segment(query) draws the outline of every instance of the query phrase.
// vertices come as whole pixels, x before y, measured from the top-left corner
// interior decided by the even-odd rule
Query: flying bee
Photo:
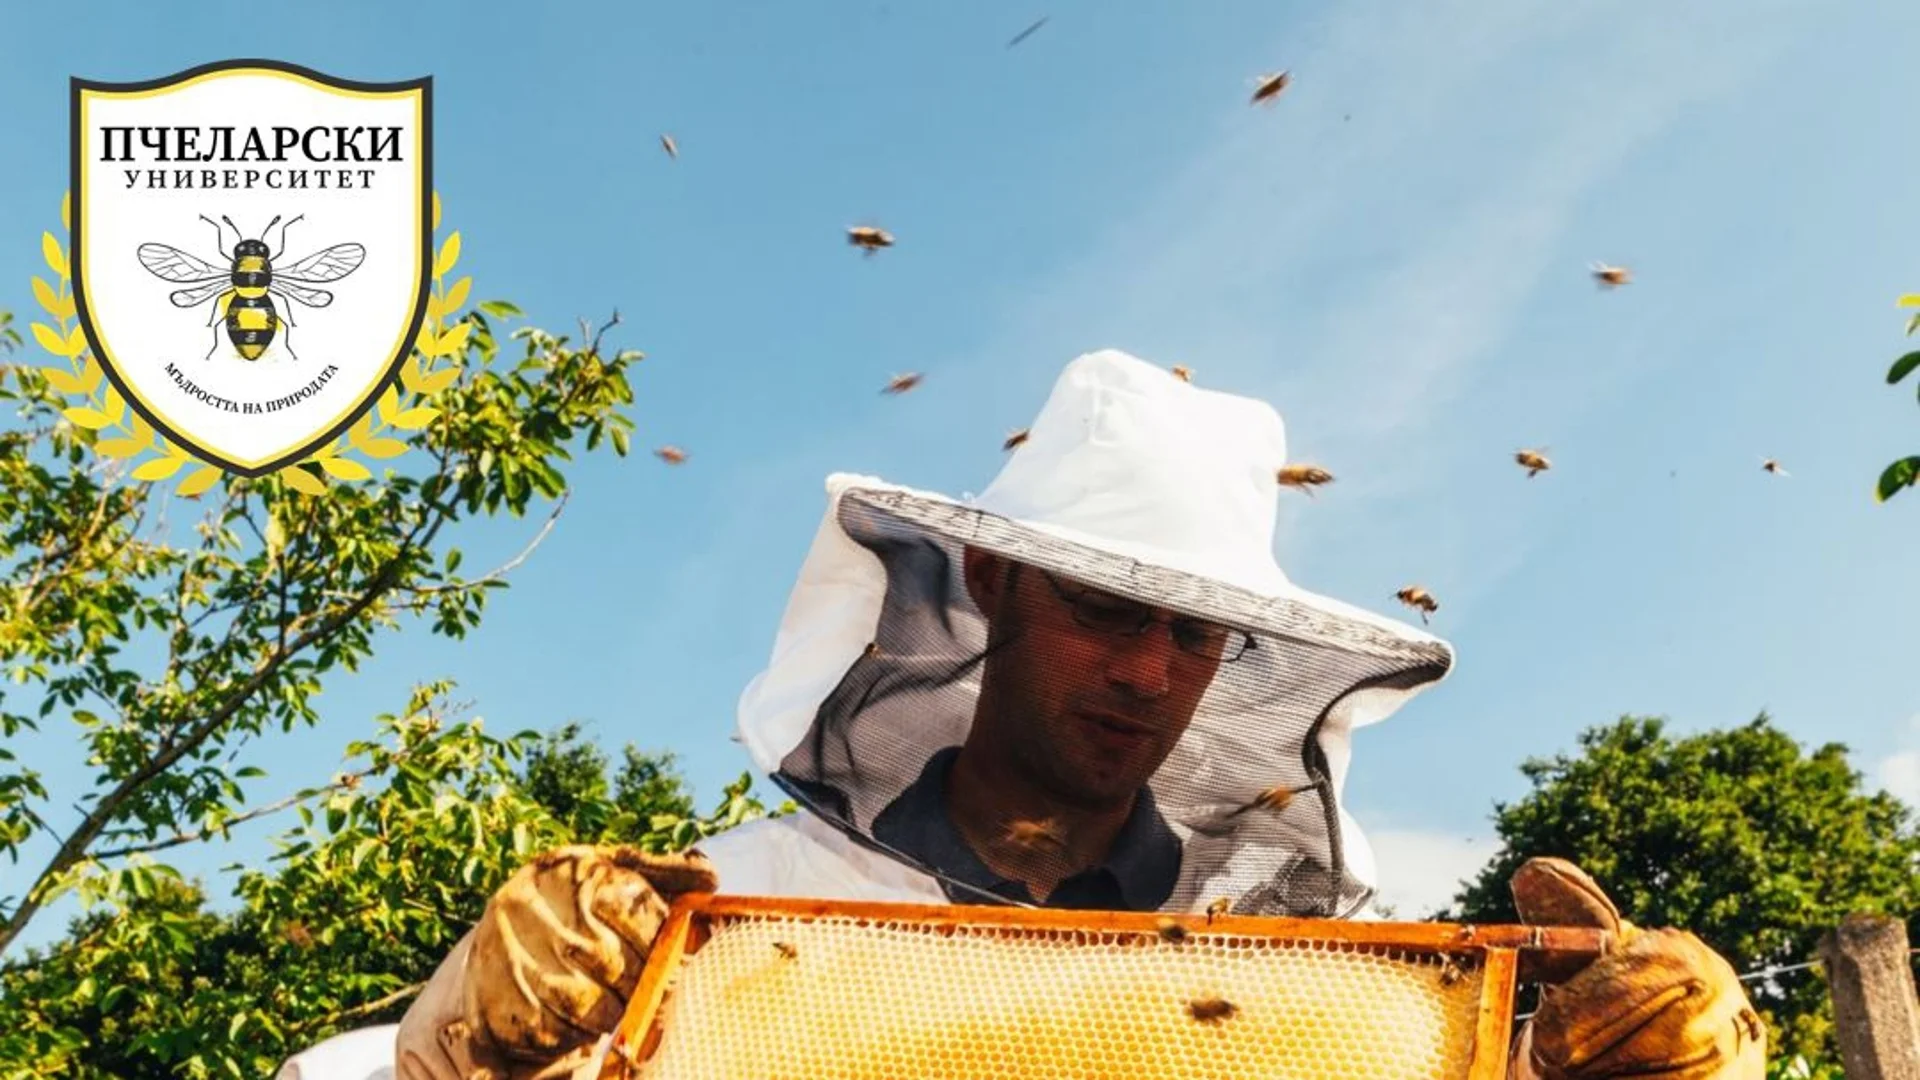
[[[1765,472],[1782,476],[1788,476],[1790,475],[1782,468],[1777,460],[1768,458],[1763,460],[1762,467]]]
[[[1050,821],[1014,821],[1009,825],[1005,838],[1012,845],[1030,850],[1045,847],[1059,848],[1064,846],[1064,841],[1056,825]]]
[[[1003,451],[1010,451],[1025,443],[1029,436],[1029,429],[1022,428],[1009,433],[1003,444]]]
[[[1260,76],[1256,81],[1256,88],[1249,104],[1259,104],[1273,101],[1287,88],[1291,81],[1289,72],[1283,70],[1278,73]]]
[[[1551,462],[1541,451],[1529,449],[1523,449],[1515,452],[1514,459],[1518,464],[1528,470],[1528,478],[1532,478],[1540,472],[1551,469]]]
[[[1438,610],[1438,602],[1429,592],[1422,587],[1416,585],[1401,589],[1395,595],[1402,603],[1421,611],[1422,623],[1428,622],[1428,616]]]
[[[331,305],[333,293],[312,286],[341,280],[359,267],[367,254],[359,243],[336,244],[276,271],[272,265],[284,250],[287,227],[305,217],[301,214],[283,224],[279,250],[270,250],[264,238],[281,219],[277,214],[257,239],[247,239],[225,214],[221,219],[239,238],[230,255],[226,250],[220,224],[200,214],[200,219],[215,227],[218,250],[229,263],[227,270],[164,243],[141,243],[136,252],[142,265],[162,280],[190,286],[171,293],[169,299],[178,308],[192,308],[219,297],[207,326],[211,327],[224,316],[227,337],[243,360],[256,361],[271,345],[280,329],[294,327],[289,311],[276,308],[272,298],[277,297],[290,308],[294,302],[316,309]],[[217,330],[207,360],[218,349],[220,334]],[[297,360],[290,347],[290,335],[285,339],[289,355]]]
[[[1232,904],[1232,898],[1223,896],[1210,903],[1206,910],[1207,921],[1210,925],[1215,918],[1228,914]]]
[[[865,255],[870,256],[882,248],[893,246],[894,242],[893,236],[885,230],[871,226],[855,226],[848,229],[849,244],[862,248]]]
[[[670,465],[678,465],[683,463],[689,458],[687,452],[675,445],[667,445],[656,450],[655,455]]]
[[[1174,365],[1172,368],[1172,374],[1184,382],[1191,382],[1192,374],[1191,369],[1183,365]]]
[[[1178,922],[1170,917],[1162,916],[1156,920],[1156,931],[1162,939],[1174,943],[1179,943],[1185,941],[1189,935],[1186,928]]]
[[[904,393],[916,387],[923,379],[923,375],[912,372],[894,376],[884,388],[882,392],[895,395]]]
[[[669,134],[662,134],[660,140],[664,150],[671,159],[677,160],[677,145],[673,137]]]
[[[1591,265],[1591,272],[1600,287],[1610,289],[1632,283],[1632,272],[1624,267],[1615,267],[1602,262],[1596,262]]]
[[[1455,963],[1451,957],[1443,957],[1440,970],[1439,979],[1442,986],[1449,988],[1457,984],[1465,975],[1465,971]]]
[[[1223,998],[1216,996],[1208,996],[1190,1001],[1187,1006],[1187,1011],[1197,1022],[1212,1023],[1231,1018],[1237,1015],[1240,1010],[1237,1006]]]
[[[1311,496],[1313,492],[1313,488],[1333,481],[1334,477],[1330,472],[1317,466],[1304,464],[1290,464],[1279,469],[1277,473],[1277,481],[1280,485],[1298,488]]]

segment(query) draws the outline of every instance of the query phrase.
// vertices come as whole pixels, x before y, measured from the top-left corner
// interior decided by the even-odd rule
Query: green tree
[[[1883,470],[1876,489],[1876,501],[1884,502],[1904,488],[1920,484],[1920,455],[1913,455],[1894,461]],[[1910,351],[1898,358],[1889,370],[1887,381],[1889,385],[1897,385],[1920,366],[1920,351]],[[1902,295],[1898,302],[1900,307],[1920,307],[1920,294]],[[1920,328],[1920,312],[1909,318],[1906,329],[1908,337]]]
[[[688,836],[710,835],[765,813],[742,774],[711,813],[697,816],[681,779],[661,760],[628,747],[628,756],[658,764],[649,802],[616,803],[605,754],[570,725],[541,739],[526,731],[506,740],[489,737],[478,720],[458,720],[443,706],[442,687],[424,687],[404,715],[379,718],[382,740],[350,746],[348,770],[310,805],[298,806],[299,824],[278,837],[272,866],[240,874],[238,911],[211,913],[201,886],[149,867],[73,923],[64,941],[0,972],[0,1076],[68,1074],[80,1078],[258,1077],[270,1074],[287,1055],[344,1029],[397,1020],[441,959],[480,914],[493,890],[534,852],[565,843],[620,841],[656,851],[677,848]],[[577,819],[610,823],[598,833],[578,832]]]
[[[1866,793],[1841,744],[1826,744],[1808,754],[1763,713],[1744,727],[1675,738],[1661,719],[1628,717],[1580,734],[1578,754],[1528,760],[1521,767],[1533,790],[1515,804],[1496,804],[1495,823],[1502,847],[1442,917],[1473,922],[1513,921],[1516,917],[1506,882],[1526,859],[1537,856],[1565,857],[1592,874],[1630,920],[1645,927],[1675,926],[1692,931],[1744,973],[1811,959],[1819,936],[1853,910],[1895,914],[1920,926],[1920,838],[1909,810],[1890,794]],[[1828,990],[1814,968],[1745,984],[1771,1031],[1770,1053],[1833,1059]]]
[[[98,433],[74,426],[61,412],[70,402],[50,389],[48,367],[18,363],[18,348],[0,360],[0,394],[18,413],[18,424],[0,440],[0,670],[10,688],[0,699],[0,855],[19,863],[37,834],[46,853],[0,887],[0,958],[47,904],[65,894],[127,888],[134,858],[215,836],[261,811],[252,801],[262,773],[245,762],[258,740],[317,720],[311,701],[327,679],[355,671],[383,632],[422,620],[436,633],[459,638],[480,622],[489,596],[519,560],[471,578],[460,574],[459,525],[476,518],[525,514],[539,499],[552,501],[549,523],[566,503],[564,465],[577,449],[627,451],[628,371],[640,353],[601,354],[599,334],[579,344],[529,327],[514,331],[521,355],[503,354],[488,315],[470,309],[439,340],[460,342],[460,377],[431,395],[438,418],[409,436],[413,451],[362,483],[332,484],[324,498],[301,494],[279,477],[236,479],[185,504],[204,507],[196,523],[169,520],[183,504],[171,491],[128,479],[92,448]],[[26,738],[78,739],[94,769],[86,791],[50,792],[16,746]],[[35,281],[43,303],[57,312],[71,300]],[[518,313],[512,305],[492,301],[479,307],[502,319]],[[326,485],[320,473],[306,472],[303,487]],[[35,338],[58,336],[40,324]]]

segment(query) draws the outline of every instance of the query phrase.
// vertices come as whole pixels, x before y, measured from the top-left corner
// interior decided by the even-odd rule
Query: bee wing
[[[138,246],[137,255],[142,265],[155,275],[165,280],[180,283],[197,283],[213,278],[226,279],[230,272],[169,245],[158,243],[145,243]]]
[[[288,296],[306,306],[314,308],[324,308],[331,304],[334,298],[333,294],[325,290],[312,288],[283,279],[280,275],[275,274],[273,283],[271,287],[274,291],[283,292]]]
[[[224,276],[187,289],[178,290],[170,294],[169,299],[177,307],[186,308],[196,307],[224,291],[231,285],[228,279]]]
[[[283,269],[275,268],[273,276],[277,282],[290,279],[308,283],[318,283],[336,281],[346,276],[360,266],[365,257],[365,247],[357,243],[343,243],[313,254]]]

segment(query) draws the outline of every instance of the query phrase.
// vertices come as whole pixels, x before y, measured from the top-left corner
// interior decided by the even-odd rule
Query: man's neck
[[[988,761],[963,747],[954,762],[945,795],[947,814],[962,837],[986,866],[1006,878],[1023,882],[1036,899],[1043,901],[1062,880],[1104,862],[1130,815],[1137,795],[1116,807],[1086,808],[1064,803],[1035,785],[1020,771]]]

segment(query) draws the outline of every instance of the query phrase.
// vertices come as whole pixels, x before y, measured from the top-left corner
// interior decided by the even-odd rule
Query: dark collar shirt
[[[1105,862],[1062,880],[1044,902],[1045,907],[1090,910],[1157,911],[1174,892],[1182,864],[1182,844],[1160,815],[1150,791],[1143,787]],[[987,866],[967,843],[947,814],[945,797],[950,773],[960,748],[951,746],[933,754],[919,777],[874,819],[872,836],[890,848],[938,871],[940,875],[1018,903],[1037,904],[1024,882],[1004,878]],[[954,904],[979,904],[983,898],[942,879],[942,886]]]

